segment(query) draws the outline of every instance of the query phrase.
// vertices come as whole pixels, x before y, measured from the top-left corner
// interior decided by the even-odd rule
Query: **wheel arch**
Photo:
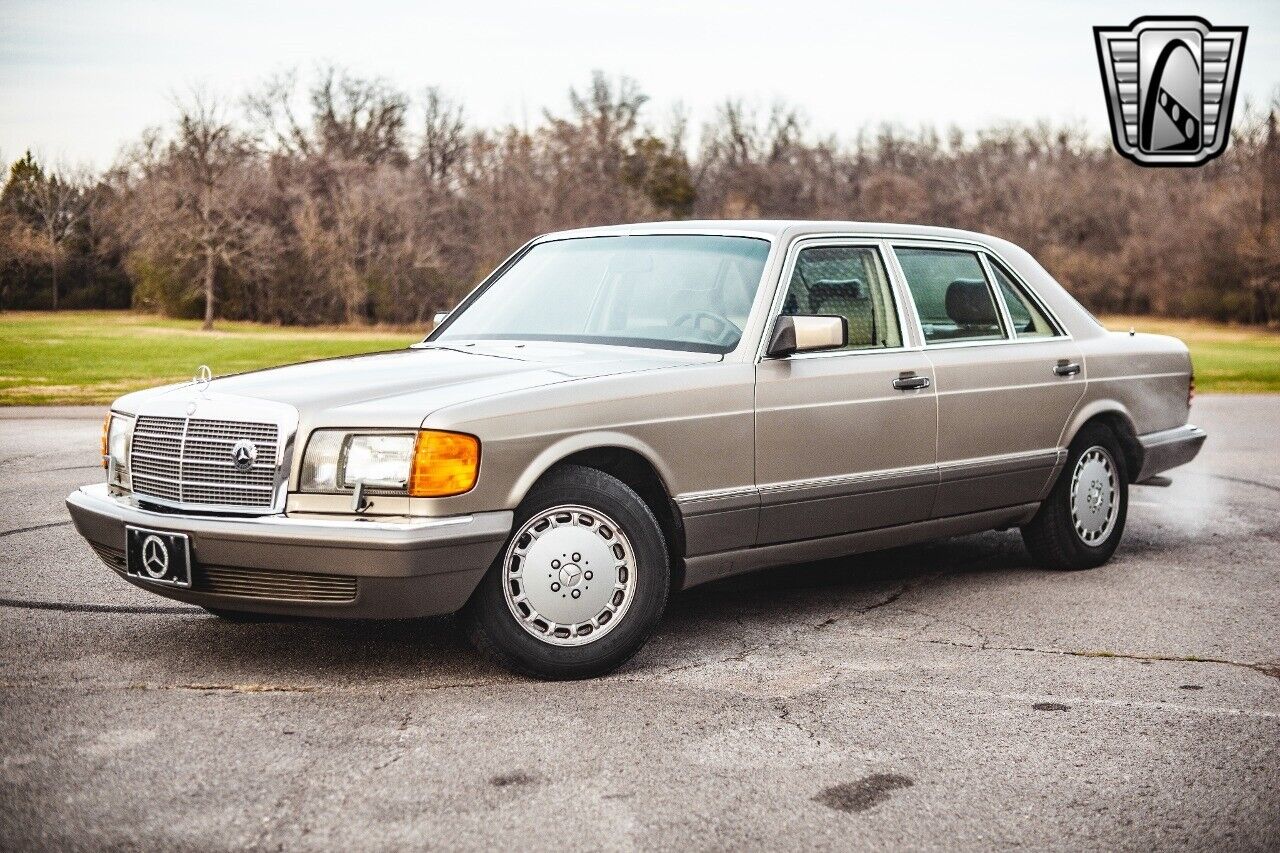
[[[1129,481],[1132,482],[1142,469],[1144,458],[1144,449],[1139,438],[1132,416],[1122,404],[1113,400],[1098,400],[1089,404],[1076,413],[1068,428],[1064,431],[1063,446],[1068,446],[1086,425],[1097,423],[1106,426],[1115,435],[1123,453]]]
[[[569,464],[592,468],[614,476],[636,492],[652,511],[663,533],[671,560],[673,589],[680,589],[683,583],[685,544],[685,534],[682,517],[673,499],[670,473],[658,462],[659,456],[652,448],[631,436],[619,433],[575,435],[546,448],[528,467],[513,489],[513,505],[517,505],[540,480],[559,467]]]

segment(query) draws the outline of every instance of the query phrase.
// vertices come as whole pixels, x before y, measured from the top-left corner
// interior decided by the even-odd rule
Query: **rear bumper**
[[[504,543],[512,524],[512,512],[506,511],[442,518],[393,521],[319,520],[282,515],[253,518],[218,517],[155,512],[139,506],[132,498],[112,496],[104,483],[74,491],[65,502],[76,527],[107,565],[140,588],[174,599],[208,607],[280,614],[342,618],[400,618],[436,615],[456,611],[466,602]],[[190,537],[193,567],[191,590],[150,583],[124,574],[125,525],[183,533]]]
[[[1190,424],[1149,434],[1138,437],[1143,449],[1143,467],[1133,482],[1142,482],[1167,470],[1187,463],[1194,459],[1199,452],[1207,436],[1205,430]]]

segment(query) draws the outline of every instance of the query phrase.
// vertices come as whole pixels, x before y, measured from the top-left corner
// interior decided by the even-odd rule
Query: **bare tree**
[[[253,208],[247,202],[250,177],[247,167],[252,150],[246,137],[227,121],[218,103],[202,93],[196,93],[185,103],[180,103],[176,135],[166,145],[154,140],[141,148],[136,166],[143,174],[129,214],[135,217],[134,230],[141,248],[160,254],[169,253],[196,266],[204,307],[203,330],[212,329],[216,312],[218,270],[231,268],[244,250]]]
[[[91,180],[86,171],[64,168],[56,172],[37,175],[28,188],[28,203],[39,232],[47,242],[51,284],[51,308],[56,311],[59,306],[59,270],[61,265],[64,243],[81,223],[86,214],[90,199],[89,190]]]
[[[424,123],[419,153],[419,159],[428,178],[434,182],[441,182],[447,179],[466,153],[467,145],[466,127],[462,107],[446,98],[437,87],[429,87],[423,94]]]
[[[79,301],[130,292],[136,304],[177,312],[289,322],[420,322],[436,308],[447,307],[514,247],[538,232],[601,223],[675,217],[795,217],[923,222],[992,232],[1023,244],[1095,311],[1148,311],[1280,324],[1280,102],[1237,114],[1228,151],[1200,170],[1146,170],[1125,162],[1092,130],[1078,125],[1000,124],[972,131],[879,125],[817,138],[794,106],[724,100],[692,151],[682,113],[657,127],[646,121],[647,98],[635,81],[594,73],[586,86],[571,88],[565,108],[533,126],[470,127],[461,106],[429,87],[414,102],[386,82],[327,67],[304,83],[293,72],[269,80],[244,101],[251,131],[203,97],[182,106],[167,133],[145,133],[129,160],[86,191],[74,174],[47,181],[33,157],[13,162],[0,195],[0,284],[5,304],[46,305],[51,277],[61,303],[74,290]],[[87,215],[74,204],[91,197]]]

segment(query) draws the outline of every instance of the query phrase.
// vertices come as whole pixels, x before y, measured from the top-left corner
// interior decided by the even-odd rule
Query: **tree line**
[[[693,143],[681,108],[654,116],[636,82],[595,73],[587,86],[570,90],[566,110],[545,113],[535,127],[478,128],[469,123],[462,106],[434,88],[414,97],[386,82],[328,68],[304,86],[295,73],[267,80],[232,106],[197,93],[177,105],[171,126],[147,130],[102,174],[53,167],[28,153],[11,164],[0,197],[0,308],[131,307],[178,316],[247,319],[286,324],[371,323],[423,326],[437,310],[445,310],[516,247],[537,233],[578,226],[676,218],[807,218],[926,223],[989,232],[1023,245],[1092,310],[1189,316],[1256,324],[1280,324],[1280,102],[1238,114],[1227,153],[1200,169],[1152,169],[1135,166],[1079,127],[1015,123],[972,132],[885,126],[844,137],[814,135],[795,106],[755,109],[738,100],[724,101]]]

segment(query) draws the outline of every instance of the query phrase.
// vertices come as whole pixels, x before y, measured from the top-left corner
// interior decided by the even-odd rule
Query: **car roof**
[[[724,219],[642,222],[566,230],[543,235],[540,239],[545,240],[597,236],[611,236],[662,233],[680,233],[717,234],[773,238],[798,236],[807,234],[850,233],[927,238],[939,238],[987,243],[994,239],[989,235],[959,229],[915,224],[852,221],[780,219],[776,220],[752,219]]]
[[[680,233],[764,238],[784,245],[795,238],[830,234],[889,239],[902,238],[959,242],[985,247],[1022,277],[1050,308],[1065,327],[1076,339],[1106,333],[1105,329],[1028,253],[1016,244],[992,235],[952,228],[914,224],[873,222],[784,219],[773,220],[743,219],[644,222],[560,231],[542,235],[533,242],[596,236],[675,234]]]

